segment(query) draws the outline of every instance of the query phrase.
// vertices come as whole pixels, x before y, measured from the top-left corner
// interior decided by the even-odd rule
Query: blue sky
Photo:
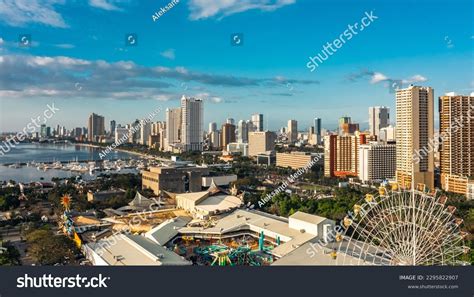
[[[229,117],[236,119],[249,119],[252,113],[264,113],[266,128],[275,129],[285,125],[288,119],[298,119],[300,130],[306,129],[315,117],[322,118],[324,128],[334,128],[339,116],[348,115],[366,127],[369,106],[384,105],[391,107],[394,120],[394,94],[390,93],[388,86],[392,80],[434,87],[436,97],[452,91],[462,94],[474,92],[473,54],[474,36],[473,2],[468,0],[440,1],[370,1],[252,0],[182,0],[154,22],[151,16],[170,1],[84,0],[0,0],[0,131],[20,130],[53,102],[60,110],[47,124],[53,126],[59,123],[69,128],[86,125],[88,114],[95,112],[123,124],[145,117],[156,108],[178,107],[181,95],[196,96],[205,100],[205,122],[215,121],[219,124]],[[312,73],[306,66],[309,57],[321,52],[323,45],[336,39],[350,25],[360,21],[367,11],[378,17],[365,29],[349,40]],[[31,35],[31,47],[19,47],[18,40],[21,34]],[[243,33],[243,46],[231,46],[232,33]],[[137,34],[137,46],[126,46],[125,40],[128,33]],[[165,119],[162,113],[156,120]]]

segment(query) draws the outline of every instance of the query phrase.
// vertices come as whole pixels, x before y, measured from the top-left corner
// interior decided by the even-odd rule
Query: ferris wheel
[[[342,224],[344,228],[342,232],[338,233],[333,244],[333,256],[339,265],[468,265],[460,260],[460,256],[469,252],[469,248],[464,245],[464,239],[468,234],[459,230],[463,220],[454,216],[456,207],[446,205],[446,196],[436,197],[436,193],[430,194],[417,190],[388,192],[385,188],[381,188],[380,195],[376,196],[369,194],[358,204],[354,205],[353,212],[344,218]]]

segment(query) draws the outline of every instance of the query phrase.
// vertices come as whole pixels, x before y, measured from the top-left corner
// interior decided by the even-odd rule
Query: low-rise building
[[[182,167],[152,167],[148,170],[142,171],[142,187],[143,189],[147,188],[152,189],[155,194],[159,195],[162,190],[177,193],[192,192],[201,191],[202,185],[202,176],[205,176],[209,174],[209,169],[204,167],[198,167],[184,166]]]
[[[101,202],[106,201],[113,198],[123,198],[125,195],[126,191],[122,190],[123,189],[119,189],[117,190],[98,191],[96,192],[88,191],[87,196],[88,201],[91,202]]]
[[[290,153],[276,153],[276,166],[285,168],[289,167],[293,169],[298,169],[307,167],[310,162],[315,158],[320,156],[322,154],[303,152],[292,152]],[[321,157],[321,160],[321,164],[323,160]]]

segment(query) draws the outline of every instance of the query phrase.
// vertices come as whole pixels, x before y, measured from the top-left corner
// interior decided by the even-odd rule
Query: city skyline
[[[256,113],[264,114],[264,129],[276,130],[285,125],[288,119],[295,118],[302,129],[310,126],[315,116],[321,118],[324,128],[334,129],[340,116],[347,114],[364,129],[368,126],[367,107],[382,105],[395,110],[394,94],[389,89],[392,82],[400,80],[405,88],[409,83],[433,87],[435,98],[452,91],[467,96],[473,91],[471,50],[473,39],[472,32],[457,28],[469,28],[470,13],[468,1],[459,1],[441,9],[442,3],[381,3],[366,1],[352,5],[351,10],[341,9],[340,3],[301,1],[259,1],[253,10],[235,3],[231,7],[221,6],[217,0],[215,10],[209,11],[197,1],[182,1],[154,22],[152,16],[160,5],[117,2],[103,6],[74,3],[67,7],[46,3],[44,9],[45,18],[40,18],[32,4],[29,17],[1,12],[0,59],[1,71],[0,104],[3,111],[0,126],[2,132],[19,131],[48,104],[54,103],[62,109],[48,124],[54,127],[58,122],[69,129],[86,126],[84,120],[92,111],[103,115],[107,121],[115,120],[119,123],[127,123],[145,117],[152,108],[177,108],[182,95],[203,99],[205,104],[204,123],[214,122],[222,123],[229,117],[246,120]],[[343,32],[347,24],[355,22],[366,12],[372,12],[380,18],[312,72],[305,67],[308,57],[313,56],[329,41]],[[78,26],[74,16],[93,18],[99,22],[93,26]],[[231,45],[231,36],[235,33],[243,34],[243,43],[240,47]],[[126,46],[124,37],[131,33],[136,34],[136,46]],[[19,46],[19,38],[22,34],[31,38],[31,46]],[[457,19],[447,24],[439,22],[445,14],[457,15]],[[398,10],[404,12],[403,22],[399,22]],[[126,24],[121,21],[125,17],[135,20]],[[155,120],[164,120],[166,115],[162,112]],[[20,9],[11,4],[10,10],[14,12]],[[267,33],[267,25],[275,29]],[[423,32],[436,32],[429,36]]]

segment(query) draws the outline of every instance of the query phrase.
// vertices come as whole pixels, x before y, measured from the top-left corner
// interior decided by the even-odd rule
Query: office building
[[[234,142],[227,144],[227,148],[226,151],[232,154],[239,154],[242,156],[248,156],[248,143]]]
[[[359,124],[357,123],[352,123],[351,117],[344,116],[339,119],[339,135],[341,136],[349,134],[353,134],[361,129],[359,129]]]
[[[217,131],[217,124],[214,122],[210,122],[209,124],[209,128],[208,132],[209,134],[215,131]]]
[[[117,127],[115,130],[115,142],[118,143],[124,143],[128,142],[129,129],[122,127]]]
[[[221,147],[221,135],[220,131],[216,130],[216,131],[211,132],[209,136],[210,145],[211,149],[220,149]]]
[[[181,142],[182,116],[181,112],[181,108],[177,108],[171,109],[168,108],[166,111],[166,150],[171,151],[173,146]]]
[[[203,145],[203,101],[200,99],[190,98],[186,98],[184,95],[181,99],[182,123],[182,130],[181,128],[182,137],[181,142],[185,151],[202,151]]]
[[[115,135],[116,123],[116,122],[117,121],[113,120],[111,121],[110,122],[110,135]]]
[[[224,123],[226,124],[222,125],[221,134],[221,146],[222,150],[225,150],[226,149],[228,144],[232,142],[236,142],[235,131],[236,128],[235,125],[228,123]]]
[[[314,118],[314,134],[316,138],[315,141],[317,145],[321,144],[322,138],[322,119],[320,118]]]
[[[392,179],[395,177],[396,165],[396,144],[384,144],[373,142],[368,143],[370,144],[361,144],[359,147],[359,162],[358,171],[359,179],[363,182],[381,181],[388,179]]]
[[[104,136],[105,134],[104,117],[93,113],[89,116],[88,125],[88,141],[93,142],[97,142],[101,136]]]
[[[381,129],[386,127],[389,126],[390,122],[389,112],[389,108],[384,106],[377,106],[375,107],[369,107],[369,128],[370,134],[379,137],[380,131]]]
[[[394,126],[390,125],[388,126],[380,129],[379,137],[378,135],[377,139],[381,142],[386,143],[391,142],[395,142],[396,140],[396,129]]]
[[[238,123],[238,142],[241,143],[247,143],[248,141],[249,126],[249,122],[241,120]]]
[[[255,132],[262,132],[263,130],[263,124],[264,126],[263,119],[263,114],[253,114],[251,118],[253,128],[252,131]]]
[[[470,193],[470,188],[474,187],[474,96],[451,95],[453,96],[439,96],[440,146],[440,163],[441,185],[443,189],[447,191],[465,195],[472,199],[474,198]]]
[[[324,164],[325,176],[329,177],[342,176],[340,177],[351,176],[358,176],[359,154],[359,146],[368,142],[367,135],[358,132],[353,135],[328,135],[324,137]]]
[[[249,156],[257,156],[258,154],[265,153],[269,151],[273,151],[275,146],[276,135],[272,132],[268,131],[263,131],[265,132],[250,132],[249,135]]]
[[[411,188],[413,179],[413,186],[416,187],[420,184],[424,184],[430,189],[434,189],[434,154],[431,142],[433,141],[434,135],[434,108],[433,89],[429,87],[412,86],[405,89],[399,89],[396,93],[396,136],[397,158],[397,168],[396,175],[397,181],[402,188]],[[417,161],[415,157],[415,152],[424,151],[428,153]]]
[[[288,140],[290,143],[295,142],[297,141],[298,137],[297,121],[295,120],[289,120],[288,123],[287,130]]]
[[[149,141],[149,136],[151,136],[151,123],[144,120],[141,121],[140,132],[140,139],[139,143],[142,145],[149,145],[148,139]]]
[[[202,167],[191,167],[186,166],[182,167],[152,167],[147,170],[142,170],[142,189],[150,188],[157,196],[163,191],[175,193],[194,192],[201,191],[202,187],[202,176],[206,176],[209,175],[209,169]]]
[[[276,153],[276,166],[281,167],[287,168],[298,169],[307,167],[312,160],[317,159],[317,163],[322,164],[323,159],[320,154],[315,153],[301,152],[292,152],[290,153]]]

